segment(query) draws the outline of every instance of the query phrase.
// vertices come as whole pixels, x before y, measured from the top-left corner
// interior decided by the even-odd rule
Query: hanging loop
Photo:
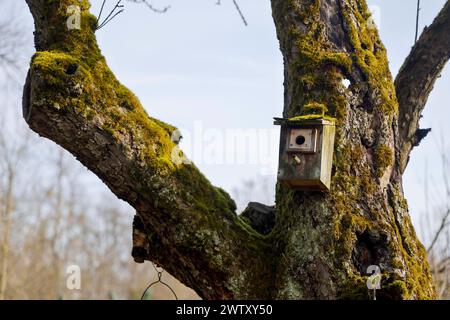
[[[162,277],[165,270],[163,268],[156,265],[152,262],[152,264],[157,274],[158,280],[150,284],[145,290],[142,295],[141,300],[144,300],[145,296],[150,289],[154,286],[160,284],[164,286],[169,289],[175,298],[175,300],[179,300],[178,297],[175,292],[171,287],[171,286],[166,283],[162,281]]]

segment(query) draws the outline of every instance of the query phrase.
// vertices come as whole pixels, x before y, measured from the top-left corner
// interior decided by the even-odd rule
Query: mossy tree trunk
[[[24,91],[24,116],[30,127],[39,134],[54,141],[69,151],[98,176],[120,198],[131,204],[137,211],[134,227],[135,246],[133,253],[137,261],[150,260],[159,264],[206,299],[263,299],[278,298],[303,299],[370,298],[366,284],[368,265],[379,265],[383,276],[378,297],[393,299],[433,298],[435,294],[424,250],[414,233],[402,189],[403,164],[411,149],[403,147],[412,138],[398,129],[403,107],[398,103],[384,48],[375,29],[370,24],[368,10],[364,0],[272,0],[274,18],[285,63],[285,118],[305,114],[304,106],[313,102],[327,105],[329,115],[337,120],[337,136],[331,193],[294,192],[281,184],[277,187],[276,226],[269,235],[261,235],[237,215],[234,202],[223,190],[213,187],[193,165],[172,161],[175,145],[171,138],[174,127],[149,117],[135,96],[117,81],[100,52],[95,39],[96,18],[89,14],[88,0],[26,0],[35,20],[35,40],[37,52],[32,60]],[[81,30],[68,30],[66,25],[69,5],[81,5]],[[349,88],[343,85],[343,79],[351,80]]]

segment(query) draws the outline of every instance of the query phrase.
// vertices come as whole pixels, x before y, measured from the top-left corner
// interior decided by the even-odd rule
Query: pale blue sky
[[[253,129],[259,136],[259,141],[267,141],[268,160],[276,164],[278,151],[277,130],[272,124],[272,117],[281,115],[283,103],[283,67],[272,19],[269,0],[240,0],[241,7],[249,23],[248,28],[243,25],[230,0],[223,0],[222,6],[216,6],[216,0],[154,0],[155,5],[163,6],[169,4],[173,7],[165,14],[156,14],[139,5],[126,3],[126,11],[110,24],[98,32],[98,38],[102,49],[111,67],[121,81],[135,92],[151,116],[161,119],[182,128],[187,137],[184,145],[192,145],[193,141],[189,137],[196,128],[210,129],[203,138],[206,146],[211,139],[219,137],[232,129]],[[448,135],[450,130],[447,124],[450,119],[450,110],[447,104],[450,100],[450,72],[447,68],[438,82],[429,102],[422,121],[423,126],[433,128],[433,132],[412,155],[412,159],[404,179],[404,185],[414,221],[418,222],[425,207],[423,193],[425,163],[428,163],[429,176],[435,177],[431,192],[434,198],[443,192],[443,183],[440,179],[441,167],[437,145],[440,135]],[[396,73],[413,44],[414,36],[416,0],[370,0],[368,5],[375,5],[380,15],[380,32],[388,51],[392,72]],[[250,179],[262,174],[275,174],[275,166],[256,164],[209,164],[193,150],[188,151],[200,168],[213,183],[229,191],[246,179]],[[422,7],[421,29],[432,20],[446,0],[424,0]],[[98,12],[102,0],[93,0],[94,12]],[[220,149],[230,152],[235,149],[228,146],[226,140]],[[31,23],[31,15],[25,14],[27,21]],[[266,134],[271,129],[272,139]],[[107,1],[111,5],[116,1]],[[440,204],[436,198],[435,205]]]

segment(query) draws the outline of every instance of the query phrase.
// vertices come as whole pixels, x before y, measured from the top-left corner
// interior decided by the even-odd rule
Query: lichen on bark
[[[401,176],[396,165],[399,161],[395,143],[398,104],[385,50],[375,28],[371,23],[369,11],[364,0],[326,0],[290,1],[272,0],[273,13],[285,65],[285,117],[294,118],[304,116],[310,103],[324,104],[328,110],[327,115],[337,119],[337,132],[331,193],[323,194],[293,191],[282,185],[277,186],[277,218],[279,222],[274,233],[284,233],[280,250],[287,261],[279,266],[281,275],[277,281],[280,298],[370,298],[366,283],[368,278],[367,267],[377,265],[382,269],[383,281],[379,296],[392,299],[433,298],[435,294],[423,247],[415,236],[401,189]],[[347,89],[342,83],[342,79],[349,79],[351,84]],[[309,279],[303,283],[298,279]],[[408,251],[404,248],[415,248]]]
[[[176,128],[149,116],[135,95],[118,81],[109,68],[97,45],[95,37],[96,19],[90,14],[88,1],[66,0],[55,1],[27,0],[35,21],[35,40],[37,52],[32,59],[24,91],[24,115],[31,129],[59,144],[73,154],[100,178],[120,198],[128,202],[135,208],[147,234],[149,246],[147,260],[153,260],[198,292],[203,298],[245,298],[268,297],[270,291],[256,280],[265,275],[271,276],[271,264],[264,262],[264,256],[270,249],[263,237],[237,216],[235,203],[226,192],[211,185],[193,164],[176,161],[172,158],[176,145],[170,136]],[[81,29],[68,30],[66,22],[69,16],[66,9],[71,5],[81,5]]]
[[[36,23],[35,41],[37,52],[33,58],[24,91],[24,116],[33,130],[63,146],[103,180],[118,197],[128,202],[136,209],[139,223],[139,251],[142,259],[155,261],[205,298],[265,299],[274,298],[303,299],[369,299],[367,266],[378,265],[382,272],[382,288],[378,298],[401,299],[434,298],[434,291],[424,249],[414,233],[401,185],[400,155],[397,144],[397,103],[385,50],[375,29],[368,26],[370,15],[364,0],[272,0],[273,13],[285,65],[285,95],[284,118],[296,119],[320,116],[335,120],[337,128],[331,192],[327,194],[295,191],[281,184],[277,186],[276,224],[273,230],[260,234],[236,214],[236,204],[226,192],[211,185],[193,164],[172,162],[172,153],[176,145],[171,138],[174,127],[149,116],[135,95],[117,80],[102,55],[95,39],[96,19],[89,12],[89,2],[73,0],[26,0]],[[81,5],[81,30],[67,30],[68,5]],[[350,80],[350,87],[343,84],[345,79]],[[146,235],[148,243],[141,238]]]

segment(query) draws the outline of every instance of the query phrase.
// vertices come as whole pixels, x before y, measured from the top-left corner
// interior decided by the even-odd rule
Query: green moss
[[[325,115],[328,110],[328,109],[325,104],[314,102],[310,102],[304,106],[304,110],[313,114],[317,114],[323,116],[321,117],[325,116]]]
[[[36,53],[31,62],[30,70],[35,88],[32,108],[44,108],[50,105],[55,107],[57,116],[72,113],[71,117],[82,117],[91,120],[83,123],[97,126],[102,136],[107,136],[110,143],[123,151],[137,167],[128,173],[140,184],[135,186],[138,196],[150,201],[149,205],[158,210],[158,214],[167,213],[167,219],[174,219],[173,223],[176,227],[179,219],[189,219],[189,223],[200,227],[195,237],[187,237],[181,229],[178,236],[184,242],[178,246],[185,246],[187,251],[191,252],[193,247],[208,248],[207,259],[218,266],[231,265],[233,261],[224,261],[222,256],[214,248],[232,244],[216,243],[220,239],[227,239],[231,242],[238,243],[255,250],[265,250],[269,246],[263,243],[264,238],[236,215],[236,204],[224,190],[213,186],[198,170],[193,164],[176,163],[172,160],[173,152],[181,152],[171,138],[176,127],[156,119],[150,118],[137,97],[117,80],[107,65],[96,44],[93,27],[85,25],[80,31],[55,30],[47,48]],[[220,230],[225,234],[220,235],[208,233],[211,229]],[[181,205],[184,215],[170,214],[179,211]],[[90,18],[88,12],[82,12],[83,17]],[[64,20],[60,16],[48,19]]]
[[[333,184],[332,188],[334,192],[330,194],[333,202],[334,216],[334,230],[333,235],[335,246],[336,265],[340,265],[352,260],[352,256],[357,238],[356,234],[362,234],[367,230],[381,230],[385,227],[379,225],[377,221],[369,217],[375,213],[364,212],[360,205],[360,199],[370,198],[377,189],[377,183],[373,177],[370,167],[367,166],[366,156],[366,152],[363,147],[350,145],[348,146],[338,146],[338,150],[335,161],[336,167],[336,172],[333,178]],[[359,274],[356,270],[345,268],[347,272],[339,285],[340,289],[338,295],[340,299],[369,299],[366,283],[368,276]],[[354,172],[351,176],[347,172]]]
[[[400,190],[400,186],[394,186],[393,192],[395,196],[399,200],[394,209],[397,217],[402,217],[400,223],[396,223],[395,234],[399,241],[390,243],[394,250],[401,253],[401,256],[394,260],[394,267],[399,269],[405,271],[405,279],[394,279],[394,282],[398,288],[398,290],[402,290],[405,299],[435,299],[436,295],[435,291],[430,289],[430,283],[433,283],[427,259],[427,253],[424,247],[417,239],[414,229],[407,227],[412,225],[408,211],[408,206]]]
[[[370,12],[364,0],[345,2],[347,7],[349,2],[352,6],[343,10],[344,16],[351,42],[354,51],[352,55],[356,65],[364,74],[370,89],[378,96],[372,101],[382,110],[391,115],[398,111],[398,106],[395,89],[389,67],[386,50],[380,40],[377,29],[372,27],[370,17]],[[357,17],[355,21],[352,17]],[[352,13],[351,17],[349,12]]]
[[[328,109],[324,104],[315,102],[310,102],[303,107],[303,111],[302,115],[289,118],[288,120],[294,122],[299,122],[307,120],[322,119],[324,119],[332,122],[336,122],[336,118],[326,115]]]
[[[377,291],[377,295],[383,299],[434,299],[436,294],[429,289],[432,282],[430,275],[428,264],[426,262],[426,251],[417,239],[413,230],[410,226],[412,225],[409,216],[406,214],[407,210],[407,205],[398,189],[395,193],[395,197],[399,206],[394,209],[399,212],[390,214],[404,216],[404,220],[397,224],[393,235],[399,241],[388,241],[389,251],[395,253],[401,253],[400,258],[392,257],[392,267],[405,272],[404,278],[398,274],[391,271],[387,274],[386,270],[382,270],[382,281],[381,290]],[[352,251],[356,238],[355,234],[360,234],[365,230],[382,230],[387,231],[387,225],[381,225],[359,214],[358,210],[354,209],[350,212],[349,209],[356,204],[351,199],[345,204],[341,204],[337,203],[340,209],[346,211],[335,231],[335,235],[336,243],[340,243],[337,249],[338,256],[343,258],[343,261],[351,260]],[[367,277],[349,269],[344,281],[341,285],[341,289],[339,295],[342,299],[368,299],[366,285]],[[355,190],[350,189],[353,193]]]
[[[394,154],[391,148],[385,145],[379,145],[377,149],[376,148],[375,156],[376,174],[378,177],[382,177],[387,168],[393,165],[394,159]]]
[[[297,205],[312,210],[311,214],[316,215],[317,227],[332,231],[331,236],[324,241],[330,244],[329,254],[322,252],[333,270],[334,282],[338,297],[348,299],[369,299],[366,283],[367,277],[354,262],[355,247],[359,245],[360,235],[368,231],[381,235],[388,234],[387,244],[400,247],[388,247],[381,261],[373,261],[388,266],[388,270],[383,270],[383,292],[378,292],[383,296],[400,298],[431,298],[429,272],[420,262],[426,259],[418,241],[407,218],[398,223],[393,220],[408,213],[405,208],[402,213],[392,211],[392,206],[403,203],[403,194],[389,195],[379,179],[394,162],[394,151],[388,146],[380,143],[371,158],[371,149],[362,139],[361,133],[366,129],[359,130],[357,115],[365,113],[377,130],[385,125],[390,127],[398,108],[394,86],[385,49],[376,30],[369,25],[370,14],[364,0],[343,1],[338,7],[344,12],[343,31],[349,33],[350,49],[340,52],[330,40],[322,21],[323,15],[320,11],[321,0],[301,1],[287,0],[276,2],[274,11],[281,45],[286,60],[287,94],[285,116],[292,121],[327,118],[337,123],[335,150],[333,164],[331,192],[326,195],[318,195],[314,193],[292,192],[281,186],[277,187],[277,224],[289,226],[295,224],[297,228],[309,228],[309,213],[292,207]],[[393,275],[390,267],[396,263],[398,269],[404,269],[406,264],[410,275],[404,279]],[[305,254],[290,248],[286,255],[293,255],[301,261]],[[348,89],[341,83],[345,79],[351,80],[352,86]],[[299,223],[292,217],[292,210],[299,214]],[[352,119],[348,119],[348,112],[352,113]],[[378,137],[384,133],[375,132]]]
[[[198,211],[205,213],[212,210],[225,212],[231,216],[235,215],[236,205],[229,195],[224,190],[213,187],[209,182],[192,164],[178,164],[171,160],[176,145],[170,138],[176,127],[156,119],[150,118],[137,97],[117,80],[109,68],[97,45],[95,36],[96,20],[89,12],[89,2],[85,0],[81,2],[73,0],[66,1],[49,1],[51,8],[46,12],[48,21],[53,21],[61,28],[51,28],[47,37],[46,50],[37,52],[31,62],[30,69],[35,78],[42,78],[45,85],[40,86],[33,108],[51,104],[58,107],[58,112],[73,112],[79,116],[94,120],[99,128],[108,134],[143,166],[150,172],[154,173],[156,180],[165,179],[175,179],[184,185],[183,190],[191,190],[179,195],[188,202],[193,202]],[[81,6],[81,30],[67,30],[65,23],[68,17],[67,7],[73,4]],[[155,181],[143,181],[142,191],[155,192]],[[170,201],[162,203],[163,199],[172,199],[165,194],[157,200],[157,206],[174,206]],[[161,188],[158,192],[166,194],[174,193],[176,196],[176,190]]]
[[[77,116],[89,118],[120,147],[125,149],[127,155],[136,159],[141,167],[130,175],[137,175],[136,181],[140,181],[140,175],[144,170],[152,178],[141,182],[142,194],[154,199],[154,208],[164,208],[165,212],[176,210],[180,200],[185,204],[193,205],[192,219],[199,221],[209,220],[210,226],[235,221],[238,228],[246,231],[241,239],[234,239],[235,243],[242,243],[256,249],[261,249],[261,240],[266,238],[260,235],[235,214],[236,206],[227,193],[220,189],[214,188],[194,165],[174,164],[171,157],[176,145],[170,139],[175,127],[149,117],[136,96],[119,82],[108,67],[97,45],[94,32],[96,24],[95,18],[88,13],[89,1],[82,1],[82,29],[69,31],[64,28],[50,28],[47,46],[33,57],[30,69],[36,79],[45,83],[39,87],[33,107],[37,108],[51,105],[61,114],[72,112]],[[372,91],[377,94],[378,107],[384,111],[395,111],[395,95],[384,49],[375,31],[367,29],[367,9],[363,7],[352,8],[358,18],[356,22],[346,17],[355,53],[349,54],[336,52],[324,39],[324,27],[320,24],[319,0],[311,1],[307,10],[298,8],[299,1],[287,0],[280,5],[297,7],[297,16],[309,30],[305,36],[299,28],[289,27],[290,36],[298,52],[289,71],[290,80],[294,82],[292,102],[288,109],[291,120],[322,118],[344,123],[348,103],[342,88],[342,81],[355,67],[362,70]],[[368,229],[379,228],[370,218],[377,212],[363,212],[359,205],[360,199],[372,197],[377,185],[362,146],[345,143],[343,132],[338,129],[334,166],[332,192],[326,197],[333,205],[330,214],[334,228],[333,241],[336,259],[332,263],[340,269],[344,261],[350,261],[356,234]],[[428,287],[430,273],[409,251],[426,259],[425,249],[415,242],[415,236],[398,227],[396,236],[402,240],[402,246],[393,251],[402,253],[401,261],[405,261],[408,274],[406,280],[393,279],[386,283],[394,290],[401,290],[403,297],[432,297],[420,287]],[[337,284],[342,286],[341,297],[363,297],[366,292],[364,277],[351,271]],[[49,1],[52,5],[59,6],[59,15],[43,17],[57,25],[64,26],[67,16],[66,9],[68,4],[80,4],[74,0],[61,1]],[[378,168],[386,168],[392,161],[393,153],[380,146],[375,158]],[[295,191],[283,189],[283,202],[277,204],[277,210],[290,211],[288,203],[295,203]],[[206,241],[211,241],[212,236],[200,229],[195,243],[200,246]],[[400,191],[395,197],[406,216]],[[216,263],[224,263],[218,256]],[[407,219],[404,225],[411,225]],[[184,186],[177,189],[177,184]]]
[[[320,1],[316,0],[300,5],[294,1],[290,0],[283,5],[296,12],[296,20],[301,22],[307,27],[307,31],[303,28],[299,28],[300,23],[287,27],[291,40],[296,45],[296,52],[289,76],[296,82],[293,86],[294,95],[291,100],[292,105],[288,106],[288,113],[292,116],[311,113],[303,108],[310,102],[326,105],[329,109],[327,115],[336,118],[339,123],[346,114],[347,102],[342,89],[342,79],[351,77],[352,70],[359,69],[365,77],[366,83],[356,83],[357,86],[368,85],[371,91],[377,95],[373,97],[373,103],[376,107],[390,115],[396,112],[398,108],[394,86],[385,49],[379,38],[376,28],[371,27],[370,14],[365,2],[360,0],[347,2],[343,5],[351,4],[347,11],[343,9],[345,21],[354,51],[349,54],[342,52],[336,52],[332,45],[327,42],[324,32],[325,28],[321,20],[320,11]],[[356,16],[356,21],[352,18]],[[297,79],[293,77],[299,75]]]
[[[37,52],[35,56],[33,57],[32,61],[32,65],[38,68],[48,71],[56,70],[64,73],[66,69],[66,65],[74,64],[79,63],[79,60],[75,59],[73,56],[63,52],[55,51],[50,52]]]
[[[314,117],[318,114],[322,116],[331,116],[339,124],[345,123],[346,111],[348,103],[341,86],[342,80],[351,77],[351,72],[356,68],[364,74],[366,83],[355,83],[360,87],[367,85],[376,95],[371,103],[376,108],[391,116],[397,109],[395,93],[385,50],[375,29],[368,27],[369,12],[363,1],[350,1],[355,7],[349,9],[357,17],[357,21],[352,20],[349,15],[345,15],[345,22],[348,27],[351,41],[354,51],[349,55],[342,53],[335,53],[324,38],[323,27],[320,22],[319,1],[312,1],[311,7],[298,9],[299,18],[308,28],[308,33],[291,27],[290,32],[297,44],[298,54],[291,72],[297,72],[301,74],[297,84],[292,90],[297,94],[291,98],[293,104],[289,110],[289,114],[298,114],[300,118],[294,120]],[[377,182],[369,165],[364,148],[358,145],[345,145],[341,139],[342,133],[338,126],[335,156],[334,160],[335,170],[331,196],[334,208],[334,233],[336,248],[337,266],[346,261],[350,261],[357,234],[361,234],[364,230],[380,228],[369,217],[379,214],[375,212],[362,212],[359,204],[361,199],[372,197],[378,188]],[[343,298],[367,298],[367,290],[365,278],[352,271],[341,284],[344,289],[340,294]],[[393,161],[393,153],[388,147],[377,149],[376,166],[381,174]],[[315,112],[311,112],[307,106],[312,102]],[[321,105],[329,107],[324,109]],[[308,16],[303,15],[307,12]]]
[[[332,47],[325,40],[324,31],[324,27],[320,19],[320,1],[316,0],[312,1],[308,4],[299,5],[296,1],[289,0],[280,5],[286,6],[285,11],[295,12],[297,21],[302,21],[304,25],[308,26],[307,32],[297,26],[300,24],[288,26],[287,30],[290,39],[295,45],[296,54],[290,68],[290,73],[288,76],[292,78],[294,95],[291,99],[292,103],[287,109],[289,116],[305,115],[312,113],[304,107],[310,105],[317,106],[321,105],[328,107],[327,114],[323,111],[322,116],[329,116],[338,119],[345,114],[346,100],[340,91],[342,80],[352,69],[352,60],[350,55],[340,52],[335,52]]]
[[[365,300],[369,299],[369,293],[367,287],[367,277],[363,277],[352,274],[346,282],[342,286],[339,290],[338,295],[340,300]]]
[[[151,120],[155,122],[157,124],[162,128],[172,137],[173,133],[177,131],[177,128],[160,120],[156,119],[151,117]]]
[[[396,280],[392,282],[386,285],[386,286],[383,290],[385,294],[390,295],[388,296],[392,298],[399,297],[404,297],[405,300],[409,300],[411,296],[410,294],[410,290],[408,290],[407,285],[405,281],[397,280]]]
[[[294,122],[299,122],[309,120],[322,119],[334,122],[336,121],[336,119],[332,117],[324,115],[325,116],[314,114],[305,114],[307,115],[298,116],[290,118],[287,120]]]

